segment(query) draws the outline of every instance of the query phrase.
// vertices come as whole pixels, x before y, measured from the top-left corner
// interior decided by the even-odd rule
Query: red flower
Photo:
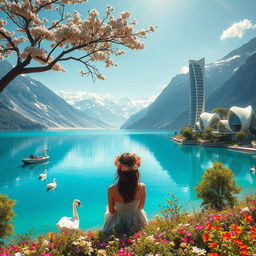
[[[251,229],[251,231],[256,232],[256,226],[252,226]]]
[[[206,242],[208,241],[210,237],[208,233],[204,233],[203,236],[203,241]]]
[[[234,224],[230,226],[231,229],[235,229],[239,226],[236,224]]]
[[[228,241],[231,239],[231,234],[228,232],[226,232],[222,234],[222,236],[223,240]]]
[[[211,222],[207,224],[206,225],[206,230],[209,231],[210,231],[211,227],[212,227],[212,223]]]
[[[207,255],[212,256],[218,256],[219,254],[215,252],[211,252]]]
[[[237,235],[241,234],[242,232],[243,231],[239,228],[237,228],[232,231]]]
[[[242,244],[244,242],[242,240],[235,238],[232,240],[237,244]]]
[[[213,227],[215,230],[221,230],[221,226],[217,225]]]
[[[249,255],[248,251],[246,250],[240,250],[240,254],[243,255]]]
[[[127,169],[127,167],[123,166],[121,166],[121,171],[126,171]]]
[[[217,215],[213,217],[215,221],[218,221],[222,218],[218,215]]]
[[[210,248],[215,248],[217,246],[217,242],[215,241],[211,243],[207,246]]]
[[[240,249],[247,249],[248,245],[244,244],[241,244],[239,245]]]
[[[252,215],[246,214],[244,214],[244,216],[246,220],[246,221],[250,222],[254,220],[253,219]]]

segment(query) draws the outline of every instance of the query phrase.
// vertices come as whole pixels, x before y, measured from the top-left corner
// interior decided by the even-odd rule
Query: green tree
[[[214,108],[211,112],[213,113],[217,113],[216,112],[220,114],[222,118],[223,119],[227,119],[227,116],[229,109],[222,107],[216,107],[218,108]]]
[[[4,239],[8,236],[12,235],[14,230],[14,228],[12,224],[10,224],[10,223],[15,215],[13,209],[13,208],[15,204],[15,200],[12,200],[8,198],[8,196],[0,194],[0,239]],[[3,245],[3,241],[0,240],[0,244],[2,243]]]
[[[182,128],[181,133],[181,135],[185,137],[185,139],[189,140],[193,140],[194,139],[194,135],[193,128],[191,126],[187,126],[187,127]]]
[[[247,135],[244,131],[240,131],[236,133],[236,138],[239,143],[239,144],[243,144],[246,140],[247,139]]]
[[[212,132],[214,131],[214,129],[209,127],[207,128],[206,129],[203,133],[202,136],[203,139],[207,140],[212,141],[215,137]]]
[[[195,189],[197,194],[197,197],[203,199],[201,206],[205,208],[213,208],[217,210],[221,210],[227,206],[233,207],[237,200],[236,196],[233,194],[238,194],[241,190],[241,188],[237,186],[234,177],[235,175],[232,170],[225,167],[223,165],[221,162],[214,162],[213,167],[211,168],[207,168],[203,176],[202,180]]]

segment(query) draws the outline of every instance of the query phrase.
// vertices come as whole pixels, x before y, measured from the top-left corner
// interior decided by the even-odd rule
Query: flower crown
[[[123,164],[120,162],[120,158],[122,154],[118,156],[116,156],[115,161],[115,167],[116,165],[118,169],[122,171],[134,171],[138,169],[141,165],[141,158],[135,154],[132,154],[133,158],[134,156],[135,162],[132,166],[127,166]]]

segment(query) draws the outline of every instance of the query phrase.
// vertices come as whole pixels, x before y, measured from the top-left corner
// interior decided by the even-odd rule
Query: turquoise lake
[[[114,157],[123,152],[133,152],[142,157],[141,176],[141,181],[145,183],[147,188],[147,193],[145,209],[150,220],[160,211],[159,205],[166,205],[164,200],[168,197],[168,193],[173,194],[179,199],[180,204],[184,205],[189,202],[189,207],[198,208],[201,201],[196,198],[195,187],[200,180],[205,169],[212,166],[213,161],[220,161],[235,172],[238,185],[244,187],[239,197],[255,192],[256,184],[256,176],[249,173],[249,168],[256,164],[256,155],[233,152],[223,148],[215,148],[195,146],[184,146],[176,144],[169,139],[173,133],[169,131],[101,130],[56,130],[40,132],[0,132],[0,193],[9,195],[10,199],[16,199],[15,214],[15,233],[24,233],[33,228],[34,235],[50,231],[57,231],[56,224],[62,216],[72,217],[72,211],[71,207],[73,199],[78,199],[83,203],[83,208],[78,208],[81,229],[85,230],[102,228],[103,218],[107,203],[107,189],[109,185],[113,184],[116,170],[114,164]],[[48,148],[50,159],[45,164],[23,166],[21,159],[27,157],[31,154],[42,154],[43,148]],[[46,192],[46,185],[51,182],[54,177],[57,181],[57,190]],[[41,181],[37,178],[42,171],[47,168],[47,181]]]

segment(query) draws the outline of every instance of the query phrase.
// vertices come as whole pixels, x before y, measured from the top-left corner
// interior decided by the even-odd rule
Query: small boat
[[[22,162],[28,164],[37,163],[48,160],[51,157],[47,155],[47,151],[49,150],[45,149],[44,152],[44,156],[39,156],[31,155],[29,156],[31,157],[22,159]]]

